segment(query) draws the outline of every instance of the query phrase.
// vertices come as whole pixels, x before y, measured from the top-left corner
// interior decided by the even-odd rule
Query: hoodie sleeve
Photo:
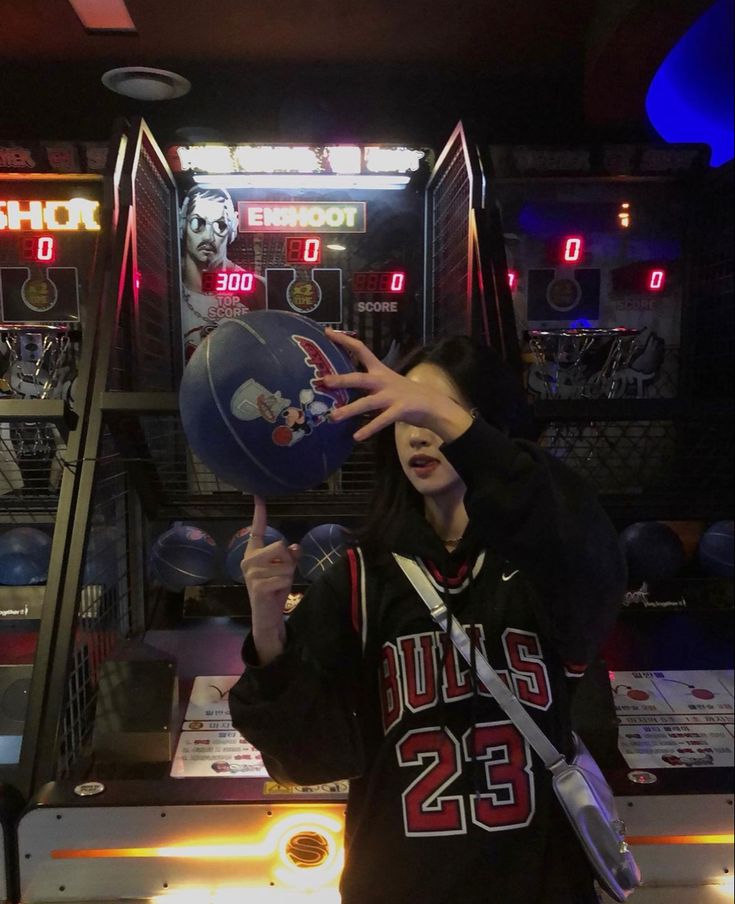
[[[234,727],[261,752],[269,774],[278,781],[312,784],[358,776],[363,770],[362,744],[355,714],[361,658],[360,639],[351,622],[348,571],[342,560],[310,587],[287,622],[287,644],[284,653],[265,667],[259,667],[251,635],[246,638],[243,648],[244,673],[230,691],[229,704]]]
[[[583,665],[591,659],[616,619],[626,587],[626,568],[615,529],[590,488],[582,478],[532,443],[511,439],[479,418],[459,438],[442,446],[442,451],[468,487],[464,502],[470,519],[489,548],[497,549],[512,566],[525,574],[534,586],[550,624],[559,651],[567,662]]]

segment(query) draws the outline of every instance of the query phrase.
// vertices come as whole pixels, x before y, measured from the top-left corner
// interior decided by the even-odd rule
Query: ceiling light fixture
[[[191,83],[179,74],[166,70],[144,67],[122,67],[105,72],[102,77],[102,84],[113,92],[140,100],[153,101],[160,101],[172,99],[187,94],[191,87]]]

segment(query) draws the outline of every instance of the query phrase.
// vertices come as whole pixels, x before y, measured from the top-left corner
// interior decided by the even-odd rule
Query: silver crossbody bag
[[[578,736],[574,734],[575,754],[571,764],[553,745],[481,653],[475,648],[474,663],[477,675],[543,762],[552,775],[552,784],[556,795],[590,862],[599,885],[615,901],[624,902],[641,883],[639,868],[625,841],[625,827],[617,812],[612,791],[595,761]],[[395,560],[428,607],[433,617],[442,630],[446,631],[464,659],[471,665],[472,650],[470,638],[457,621],[448,611],[441,598],[415,560],[393,553]]]

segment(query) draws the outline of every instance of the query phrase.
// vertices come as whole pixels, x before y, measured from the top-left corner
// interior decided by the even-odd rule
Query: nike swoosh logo
[[[519,570],[515,570],[509,574],[502,573],[502,579],[505,583],[506,582],[512,579],[515,575],[519,573]]]

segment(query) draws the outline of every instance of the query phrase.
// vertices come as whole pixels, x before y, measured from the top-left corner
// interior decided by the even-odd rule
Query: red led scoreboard
[[[357,331],[379,354],[420,341],[423,329],[423,247],[424,187],[433,163],[433,154],[425,148],[343,145],[329,147],[202,144],[169,148],[168,157],[179,183],[181,201],[182,329],[186,359],[218,321],[259,309],[293,311],[338,328]]]

